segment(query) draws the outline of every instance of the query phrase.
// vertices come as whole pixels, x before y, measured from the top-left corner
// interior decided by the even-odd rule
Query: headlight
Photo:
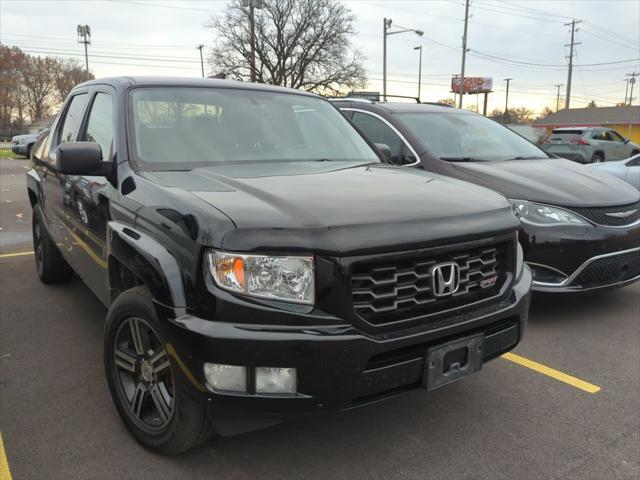
[[[312,305],[314,301],[315,292],[314,279],[314,257],[250,255],[210,251],[207,254],[207,261],[210,272],[216,284],[223,289],[252,296]]]
[[[519,200],[510,200],[514,211],[517,217],[523,222],[538,226],[554,226],[563,225],[584,226],[589,224],[579,216],[567,210],[558,207],[554,207],[537,203]]]

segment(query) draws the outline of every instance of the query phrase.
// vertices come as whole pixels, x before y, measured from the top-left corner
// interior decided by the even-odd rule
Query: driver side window
[[[354,123],[366,136],[372,143],[380,143],[388,145],[391,151],[391,159],[392,163],[399,165],[414,163],[416,160],[404,142],[392,128],[384,122],[376,117],[362,112],[354,112],[352,119]]]

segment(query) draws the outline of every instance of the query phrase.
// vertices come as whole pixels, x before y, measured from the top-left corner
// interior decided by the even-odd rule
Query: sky
[[[510,78],[509,108],[526,107],[538,114],[547,106],[555,110],[557,85],[561,83],[561,99],[565,93],[571,27],[564,25],[574,19],[582,21],[577,27],[573,77],[571,107],[584,107],[593,99],[598,106],[612,106],[624,100],[627,74],[640,71],[640,0],[472,0],[470,9],[466,76],[493,77],[494,91],[489,96],[489,110],[505,108],[505,78]],[[30,54],[76,58],[84,63],[84,50],[77,37],[77,24],[89,24],[92,32],[89,54],[90,69],[98,77],[127,74],[201,76],[198,44],[210,46],[214,35],[204,24],[225,8],[226,1],[196,0],[0,0],[0,43],[17,46]],[[450,91],[451,76],[460,73],[464,11],[464,0],[343,0],[356,16],[357,34],[351,43],[366,55],[367,90],[380,91],[382,83],[382,45],[383,17],[391,18],[395,26],[425,31],[422,38],[411,32],[388,36],[388,94],[417,96],[419,56],[414,47],[423,45],[421,97],[424,102],[453,97]],[[482,97],[466,95],[464,106],[478,105],[482,110]],[[640,80],[638,76],[633,104],[640,104]]]

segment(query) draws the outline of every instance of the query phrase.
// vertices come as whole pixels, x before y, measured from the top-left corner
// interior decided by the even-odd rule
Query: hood
[[[34,134],[24,134],[22,135],[17,135],[13,137],[12,137],[11,141],[13,142],[16,141],[25,140],[29,140],[34,138],[38,136]]]
[[[185,190],[226,214],[237,226],[236,239],[251,230],[263,242],[262,249],[298,240],[300,245],[316,245],[315,249],[323,250],[330,245],[340,251],[364,249],[387,245],[440,243],[444,239],[469,239],[516,230],[519,224],[511,212],[509,204],[502,196],[481,187],[417,170],[379,164],[357,165],[339,162],[313,162],[263,163],[257,164],[229,164],[222,166],[200,168],[187,172],[151,172],[143,175],[156,183]]]
[[[638,190],[621,180],[565,159],[539,159],[537,160],[516,160],[510,161],[457,163],[453,165],[456,172],[456,177],[496,190],[509,198],[527,200],[568,207],[591,207],[623,205],[637,202],[639,198]]]

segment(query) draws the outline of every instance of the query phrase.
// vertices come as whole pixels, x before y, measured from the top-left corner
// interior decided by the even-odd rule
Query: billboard
[[[468,94],[487,93],[492,91],[493,83],[493,79],[490,77],[464,77],[464,84],[463,93]],[[460,80],[460,76],[453,76],[451,82],[451,89],[453,93],[460,93],[460,87],[459,89]]]

